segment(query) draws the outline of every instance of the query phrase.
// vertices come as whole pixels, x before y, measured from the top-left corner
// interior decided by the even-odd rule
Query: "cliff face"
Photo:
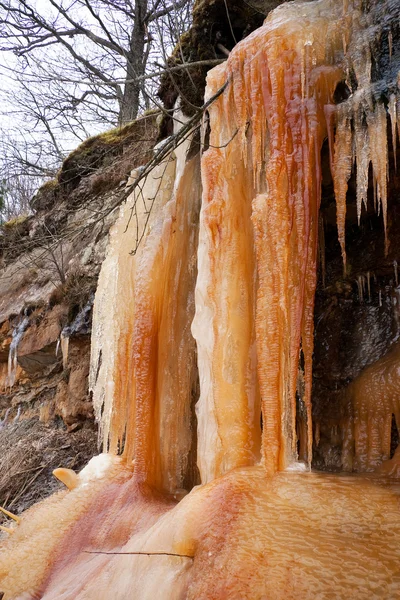
[[[100,424],[103,452],[78,473],[61,467],[56,474],[67,488],[33,507],[12,525],[0,562],[0,586],[7,598],[86,600],[139,598],[194,599],[272,598],[278,600],[394,598],[398,596],[400,548],[386,541],[400,536],[398,503],[400,466],[399,319],[398,251],[400,242],[398,152],[400,101],[399,83],[400,59],[399,1],[319,0],[284,4],[271,13],[265,23],[233,47],[226,61],[208,72],[205,98],[211,100],[200,131],[201,153],[193,140],[196,130],[164,156],[126,200],[110,230],[108,247],[97,284],[93,313],[90,376],[94,413]],[[77,441],[87,428],[90,401],[76,392],[86,380],[83,337],[90,311],[91,285],[72,270],[35,324],[35,309],[19,316],[8,352],[11,361],[8,384],[14,381],[14,355],[33,381],[37,363],[52,368],[55,330],[60,337],[63,362],[41,418],[58,415]],[[75,157],[70,157],[70,179],[61,173],[58,181],[74,199]],[[221,36],[227,27],[222,21],[224,3],[210,1],[206,6],[221,18]],[[43,456],[50,456],[51,443],[40,448]],[[22,387],[21,370],[15,376]]]
[[[44,185],[32,200],[33,215],[5,224],[0,241],[2,268],[0,275],[0,432],[0,505],[6,505],[19,512],[60,486],[50,473],[61,465],[79,469],[97,452],[97,433],[88,386],[92,308],[98,275],[105,253],[110,225],[114,222],[117,212],[113,206],[123,194],[132,169],[148,160],[158,135],[156,115],[150,115],[122,129],[106,133],[86,141],[66,159],[56,179]]]

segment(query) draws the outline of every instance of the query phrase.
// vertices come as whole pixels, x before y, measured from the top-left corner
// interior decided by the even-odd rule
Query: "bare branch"
[[[145,18],[146,22],[151,22],[156,20],[172,12],[173,11],[178,10],[182,8],[187,4],[188,4],[188,0],[180,0],[182,1],[176,3],[171,6],[165,8],[158,11],[149,12],[146,16]]]

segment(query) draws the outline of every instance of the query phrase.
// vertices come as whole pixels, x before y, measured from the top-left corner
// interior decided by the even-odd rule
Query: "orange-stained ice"
[[[197,272],[196,254],[198,233],[198,212],[200,204],[200,175],[198,158],[193,158],[186,166],[173,199],[167,205],[145,240],[137,259],[135,287],[135,318],[131,354],[132,379],[135,383],[135,416],[128,422],[124,455],[128,461],[133,459],[137,476],[161,490],[172,493],[184,487],[192,441],[191,406],[196,383],[195,356],[195,344],[190,331],[190,326],[194,313],[194,289]]]
[[[122,600],[128,599],[219,600],[233,599],[312,600],[316,598],[348,600],[396,599],[400,589],[400,547],[396,540],[400,537],[399,488],[390,484],[384,475],[367,478],[313,473],[281,473],[266,479],[263,467],[251,467],[234,470],[204,486],[197,487],[176,506],[141,486],[116,463],[91,488],[81,486],[48,500],[27,512],[8,545],[0,565],[0,581],[6,598],[39,598],[46,600]]]
[[[199,271],[196,287],[196,316],[191,329],[197,342],[201,397],[197,405],[198,437],[198,463],[202,481],[207,482],[235,467],[256,464],[260,458],[260,404],[257,374],[255,323],[256,263],[251,217],[251,200],[254,194],[252,171],[246,168],[242,156],[241,134],[234,136],[226,148],[221,148],[221,134],[216,122],[225,127],[223,99],[210,108],[210,147],[203,156],[202,163],[203,191],[198,259]],[[213,81],[218,88],[224,80],[224,69],[213,71]]]
[[[390,457],[392,421],[394,417],[397,428],[400,429],[400,345],[398,342],[389,352],[376,362],[367,367],[344,391],[344,401],[346,405],[346,417],[343,430],[344,436],[342,462],[344,471],[373,471],[379,467],[383,461],[388,461]]]
[[[100,431],[104,448],[116,453],[124,436],[129,416],[134,410],[134,383],[130,368],[135,308],[134,303],[136,260],[132,253],[136,246],[139,235],[146,234],[159,210],[172,198],[175,174],[175,161],[171,157],[154,169],[141,188],[121,207],[119,217],[111,229],[107,255],[100,272],[93,313],[93,321],[91,347],[91,365],[89,383],[93,393],[93,400],[96,418],[101,424]],[[149,220],[146,214],[152,208]]]
[[[311,376],[313,345],[313,313],[318,243],[318,214],[321,190],[320,153],[327,132],[324,108],[332,103],[336,86],[343,76],[341,69],[328,63],[325,41],[331,28],[322,4],[306,19],[295,19],[297,7],[287,7],[232,50],[227,63],[208,74],[208,95],[215,93],[226,79],[230,82],[226,91],[210,108],[210,146],[202,159],[203,200],[201,217],[196,312],[193,330],[198,344],[201,396],[198,408],[199,430],[199,455],[208,457],[199,470],[206,481],[232,467],[254,463],[258,399],[260,393],[263,425],[262,458],[269,474],[296,462],[296,388],[301,351],[305,368],[305,397],[308,430],[307,461],[311,460],[312,437],[311,414]],[[331,44],[341,44],[341,37],[333,32]],[[216,443],[210,445],[209,422]],[[211,330],[207,337],[203,334],[206,327]],[[254,329],[256,350],[254,354]]]
[[[351,175],[353,158],[352,146],[351,114],[348,106],[339,107],[337,114],[337,123],[334,148],[334,156],[332,170],[336,203],[338,236],[342,254],[345,273],[346,273],[345,227],[346,217],[346,198],[348,182]]]
[[[192,397],[196,386],[195,343],[189,331],[194,312],[194,289],[197,271],[196,257],[200,195],[199,161],[195,158],[187,164],[175,190],[173,185],[174,161],[171,157],[153,172],[140,192],[127,203],[111,233],[111,245],[100,277],[95,306],[91,380],[98,419],[103,410],[103,442],[114,453],[120,451],[128,466],[134,460],[136,476],[170,494],[184,487],[184,480],[190,477],[189,454],[192,448]],[[137,232],[144,228],[145,212],[139,213],[140,227],[131,215],[133,206],[142,202],[149,208],[152,197],[157,199],[135,257],[130,251],[135,247]]]

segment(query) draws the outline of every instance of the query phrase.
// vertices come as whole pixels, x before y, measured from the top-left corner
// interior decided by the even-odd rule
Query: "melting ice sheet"
[[[24,316],[26,317],[21,318],[18,324],[13,331],[11,343],[9,348],[8,363],[8,369],[7,386],[11,388],[14,385],[16,376],[17,369],[18,349],[19,342],[20,342],[29,323],[29,316]]]
[[[176,506],[143,488],[139,489],[128,475],[113,465],[104,480],[93,481],[93,494],[82,484],[66,494],[45,501],[42,505],[27,512],[20,527],[13,536],[18,544],[3,558],[0,568],[2,586],[7,598],[41,598],[45,600],[113,600],[166,598],[177,600],[205,600],[270,598],[274,600],[309,600],[332,598],[362,600],[397,598],[400,587],[400,547],[397,543],[400,533],[399,489],[382,478],[371,479],[311,473],[281,473],[268,480],[262,466],[235,470],[205,486],[197,487]],[[41,567],[42,585],[33,586],[35,570]],[[51,548],[52,569],[46,570]],[[111,554],[96,554],[99,550]]]

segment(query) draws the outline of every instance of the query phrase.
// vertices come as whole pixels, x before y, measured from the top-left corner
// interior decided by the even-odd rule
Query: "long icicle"
[[[346,273],[345,225],[346,217],[346,197],[348,186],[348,181],[351,175],[353,155],[352,154],[352,141],[351,118],[350,107],[345,104],[338,107],[337,114],[337,126],[334,146],[333,169],[333,179],[336,202],[337,220],[338,236],[342,254],[344,274]]]

